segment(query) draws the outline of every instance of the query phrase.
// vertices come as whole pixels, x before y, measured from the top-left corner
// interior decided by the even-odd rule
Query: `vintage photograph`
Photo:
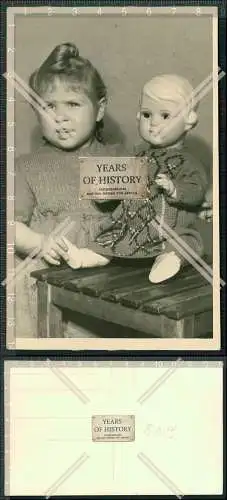
[[[110,8],[17,7],[8,9],[7,58],[7,148],[8,198],[7,219],[13,223],[8,225],[7,328],[7,346],[28,348],[113,349],[218,349],[220,345],[220,288],[222,281],[219,272],[219,215],[218,98],[218,82],[225,75],[218,66],[218,28],[217,9],[213,7],[148,8],[144,7]]]

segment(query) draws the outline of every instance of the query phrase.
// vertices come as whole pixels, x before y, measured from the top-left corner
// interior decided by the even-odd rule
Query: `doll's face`
[[[144,93],[143,92],[141,100],[140,110],[137,116],[139,124],[139,132],[141,137],[147,142],[156,147],[164,147],[171,146],[177,143],[181,140],[185,133],[189,129],[186,123],[185,115],[183,116],[176,116],[179,110],[181,103],[168,100],[155,98]]]

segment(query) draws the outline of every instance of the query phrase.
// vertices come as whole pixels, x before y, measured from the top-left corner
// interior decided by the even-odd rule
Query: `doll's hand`
[[[205,201],[204,202],[202,205],[202,208],[198,215],[200,219],[204,220],[208,222],[212,222],[213,216],[213,209],[212,204],[209,203],[211,202]]]
[[[200,219],[205,220],[208,222],[211,222],[213,217],[213,195],[211,187],[207,192],[205,196],[205,200],[202,205],[201,210],[198,215]]]
[[[169,179],[167,175],[163,174],[158,174],[155,180],[156,184],[164,190],[169,196],[174,197],[176,196],[176,189],[171,179]]]
[[[66,262],[68,259],[68,248],[66,243],[63,238],[64,237],[59,237],[55,238],[51,236],[47,237],[44,236],[41,247],[41,253],[44,260],[50,264],[57,265],[61,264],[60,263],[61,258],[63,258]]]

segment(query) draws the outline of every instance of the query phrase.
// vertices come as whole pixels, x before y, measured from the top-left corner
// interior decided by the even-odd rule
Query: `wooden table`
[[[167,282],[157,285],[152,284],[148,281],[148,277],[150,268],[145,261],[139,264],[128,261],[120,264],[116,262],[102,268],[78,270],[73,270],[68,267],[45,269],[31,273],[37,279],[38,291],[38,337],[63,337],[63,311],[75,311],[75,324],[77,313],[92,316],[106,322],[113,323],[122,327],[131,328],[136,335],[141,334],[141,337],[178,338],[212,336],[213,323],[212,314],[213,301],[212,296],[212,286],[192,267],[185,268],[178,275]],[[106,337],[108,337],[108,329],[106,329]]]

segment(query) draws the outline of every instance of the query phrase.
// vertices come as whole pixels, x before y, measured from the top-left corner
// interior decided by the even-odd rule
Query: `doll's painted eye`
[[[161,115],[164,120],[171,118],[170,117],[170,113],[166,112],[163,112]]]
[[[149,119],[151,117],[151,113],[150,113],[146,111],[144,111],[143,113],[142,111],[142,115],[145,119]]]

